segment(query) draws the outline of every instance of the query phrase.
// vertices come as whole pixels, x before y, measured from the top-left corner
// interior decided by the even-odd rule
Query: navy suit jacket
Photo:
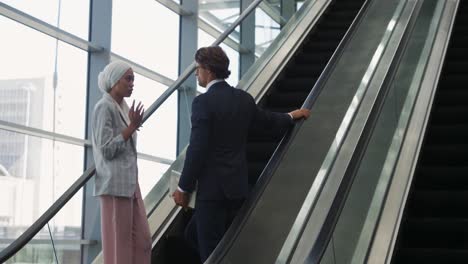
[[[179,187],[185,191],[192,192],[197,185],[197,200],[208,200],[241,199],[246,197],[248,190],[248,170],[246,156],[246,146],[248,133],[253,126],[285,131],[293,122],[291,117],[284,113],[273,113],[259,109],[251,95],[242,90],[234,88],[224,81],[213,84],[207,92],[196,97],[192,104],[192,113],[191,120],[192,124],[190,142],[186,154],[185,163],[179,183]]]

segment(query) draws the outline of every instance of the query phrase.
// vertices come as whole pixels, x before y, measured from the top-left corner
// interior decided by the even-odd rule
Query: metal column
[[[179,75],[194,61],[194,55],[197,49],[198,37],[198,26],[197,22],[198,16],[198,1],[190,0],[183,0],[181,3],[183,9],[192,13],[189,15],[180,15],[180,30],[179,53],[180,53],[179,60]],[[189,141],[191,125],[190,127],[191,106],[192,102],[196,95],[196,89],[197,85],[195,75],[192,75],[185,81],[183,86],[178,91],[178,106],[177,155],[186,147]]]
[[[241,24],[240,32],[241,36],[241,46],[247,49],[249,52],[240,52],[240,60],[239,64],[240,70],[240,79],[248,71],[250,67],[255,61],[255,11],[253,11]],[[252,0],[241,0],[241,13],[254,1]]]
[[[104,48],[103,52],[94,53],[90,52],[88,58],[87,104],[86,123],[87,123],[86,134],[86,138],[91,138],[91,127],[90,125],[94,107],[97,102],[103,95],[97,87],[98,73],[109,63],[110,59],[109,54],[111,42],[112,4],[112,0],[91,0],[90,17],[90,29],[89,38],[91,42]],[[83,240],[94,240],[99,242],[93,245],[81,245],[82,256],[81,263],[91,263],[100,252],[101,248],[100,208],[98,198],[93,196],[94,184],[94,180],[90,180],[84,187],[83,196],[82,233]],[[90,167],[94,162],[91,147],[86,147],[85,154],[85,162],[86,168]]]
[[[281,0],[281,17],[282,17],[287,21],[290,19],[295,12],[296,11],[295,9],[296,1],[294,0]],[[282,26],[284,26],[283,24]]]

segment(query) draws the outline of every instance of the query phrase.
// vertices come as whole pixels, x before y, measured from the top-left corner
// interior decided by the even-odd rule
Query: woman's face
[[[130,67],[130,69],[126,71],[124,75],[123,75],[112,89],[113,90],[115,90],[114,93],[119,96],[122,97],[130,97],[133,91],[134,83],[134,74],[132,69]]]

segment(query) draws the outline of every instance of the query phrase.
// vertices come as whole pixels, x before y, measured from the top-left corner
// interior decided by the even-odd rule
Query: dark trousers
[[[185,236],[189,244],[199,252],[200,257],[202,264],[209,257],[229,227],[241,206],[244,200],[245,199],[239,199],[237,200],[225,200],[201,201],[197,200],[196,205],[195,212],[185,230]]]

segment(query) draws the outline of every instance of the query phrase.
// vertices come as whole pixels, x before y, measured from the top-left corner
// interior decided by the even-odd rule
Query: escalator
[[[314,27],[284,68],[263,97],[259,102],[260,106],[271,111],[286,112],[301,107],[305,100],[309,101],[312,89],[316,83],[327,78],[327,74],[321,75],[331,58],[340,58],[333,55],[340,42],[361,8],[371,0],[332,0],[329,5],[325,0],[321,5],[328,5],[327,9],[320,17],[318,22],[313,22]],[[164,214],[159,214],[158,207],[163,207],[168,199],[166,186],[170,170],[167,171],[153,189],[157,189],[154,196],[152,192],[145,199],[145,205],[152,204],[147,207],[149,218],[156,214],[164,219],[157,225],[151,226],[155,231],[153,239],[157,241],[153,249],[153,263],[198,263],[196,253],[190,250],[184,242],[183,233],[186,224],[193,212],[181,210],[173,205],[172,201],[167,207],[170,213]],[[92,165],[34,224],[8,247],[0,257],[2,262],[27,247],[34,237],[67,203],[93,176],[95,171]],[[259,186],[258,181],[261,174],[264,179],[268,174],[264,170],[282,137],[276,132],[262,131],[261,135],[253,132],[248,143],[249,182],[252,188]],[[190,66],[152,105],[146,116],[149,117],[172,93],[176,91],[190,73]],[[169,168],[178,167],[182,158],[178,158]],[[99,255],[93,263],[99,263],[102,259]],[[82,225],[94,225],[88,221]],[[354,68],[361,70],[357,63]],[[310,1],[314,4],[321,1]],[[90,244],[95,242],[92,237]],[[316,14],[322,14],[320,9]],[[345,37],[345,43],[350,39]],[[367,50],[360,45],[360,49]],[[276,253],[269,252],[270,256]],[[94,257],[94,252],[89,256]],[[333,62],[328,66],[334,66]],[[245,258],[243,253],[241,257]],[[86,235],[86,239],[90,238]]]
[[[468,263],[468,256],[468,143],[467,139],[468,129],[468,90],[466,84],[468,80],[468,15],[468,2],[460,1],[445,61],[432,108],[431,116],[427,127],[425,140],[421,148],[420,157],[401,224],[392,263]]]
[[[316,82],[363,4],[364,0],[335,0],[330,6],[317,25],[305,40],[300,49],[288,64],[281,75],[275,82],[264,97],[259,104],[263,109],[276,112],[287,112],[301,107]],[[265,133],[263,130],[260,137],[254,135],[249,138],[247,156],[249,167],[249,183],[254,186],[277,146],[282,135],[279,138],[275,133],[265,137]]]
[[[331,3],[316,25],[305,39],[296,53],[288,63],[279,76],[273,83],[259,103],[262,108],[270,111],[281,112],[287,112],[301,107],[311,91],[356,16],[366,0],[336,0]],[[184,229],[193,212],[183,211],[177,216],[161,239],[153,249],[153,263],[199,263],[196,258],[196,254],[185,244],[183,236]],[[253,131],[249,137],[247,147],[249,182],[251,187],[255,186],[281,139],[283,134],[278,135],[277,131]]]

